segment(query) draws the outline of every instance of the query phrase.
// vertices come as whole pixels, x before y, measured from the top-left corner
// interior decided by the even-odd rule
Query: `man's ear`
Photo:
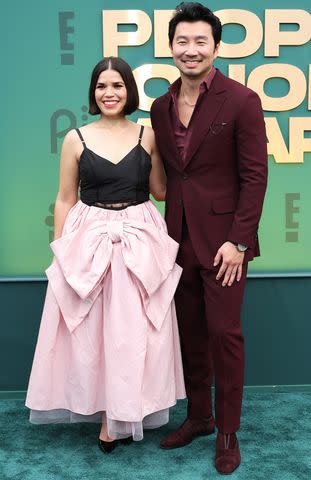
[[[214,59],[216,59],[218,55],[220,46],[221,44],[221,42],[220,42],[215,46],[214,53]]]

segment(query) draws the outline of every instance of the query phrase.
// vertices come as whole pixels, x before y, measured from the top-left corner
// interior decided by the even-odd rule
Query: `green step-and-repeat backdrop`
[[[1,237],[0,262],[0,277],[41,276],[51,260],[49,245],[53,235],[53,208],[58,186],[59,156],[62,139],[68,130],[94,120],[88,115],[87,94],[91,70],[103,55],[120,55],[133,67],[140,91],[140,109],[130,118],[141,123],[148,123],[151,100],[164,93],[169,85],[179,75],[170,56],[167,38],[167,23],[177,2],[168,0],[144,1],[55,0],[51,2],[39,0],[27,0],[23,2],[8,2],[1,8],[1,144],[0,233]],[[222,49],[215,65],[224,73],[256,90],[261,97],[265,113],[269,146],[269,183],[260,230],[262,257],[251,264],[250,272],[258,274],[306,274],[311,271],[311,76],[310,57],[311,20],[309,0],[297,0],[294,4],[288,0],[218,1],[203,2],[219,15],[224,25]]]

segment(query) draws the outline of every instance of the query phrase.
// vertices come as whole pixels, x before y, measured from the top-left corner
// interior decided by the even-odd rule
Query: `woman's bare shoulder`
[[[155,135],[153,129],[149,126],[144,126],[144,130],[143,137],[148,144],[150,144],[151,148],[154,145],[155,141]]]
[[[62,146],[62,154],[65,158],[69,157],[68,158],[72,157],[78,160],[80,156],[83,149],[83,145],[81,140],[76,130],[77,129],[72,129],[67,132],[67,133],[64,138]]]

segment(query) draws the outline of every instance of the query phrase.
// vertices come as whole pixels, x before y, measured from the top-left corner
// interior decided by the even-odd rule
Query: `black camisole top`
[[[83,144],[84,148],[80,158],[79,170],[80,188],[80,198],[82,202],[90,206],[103,206],[105,209],[107,204],[124,204],[124,207],[141,203],[149,200],[149,177],[151,169],[151,158],[147,151],[142,147],[141,142],[144,128],[142,125],[137,144],[116,164],[98,155],[87,147],[79,129],[76,130]]]

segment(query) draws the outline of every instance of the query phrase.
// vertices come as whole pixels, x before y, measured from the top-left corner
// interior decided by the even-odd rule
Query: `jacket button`
[[[188,175],[187,174],[183,174],[182,177],[183,180],[187,180],[188,179]]]

